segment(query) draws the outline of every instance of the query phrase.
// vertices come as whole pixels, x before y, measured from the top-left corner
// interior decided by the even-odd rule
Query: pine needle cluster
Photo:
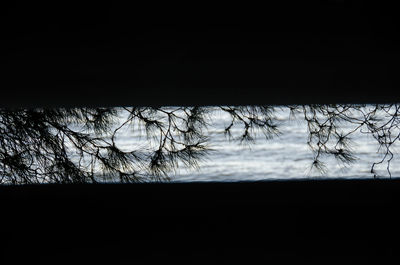
[[[276,108],[271,106],[226,106],[204,107],[193,107],[161,107],[42,109],[0,109],[0,183],[7,184],[52,183],[91,183],[112,181],[123,182],[135,182],[168,180],[170,175],[181,165],[191,168],[198,168],[201,160],[210,152],[208,128],[213,121],[211,114],[217,110],[229,114],[230,120],[227,126],[221,129],[229,139],[247,143],[252,143],[260,131],[268,140],[280,134],[274,115]],[[376,176],[375,167],[386,161],[387,171],[390,177],[390,163],[393,158],[393,144],[400,139],[399,105],[395,104],[389,105],[318,105],[288,106],[293,117],[305,120],[308,131],[307,142],[315,157],[311,166],[323,174],[326,170],[323,157],[332,156],[339,162],[346,165],[356,162],[356,158],[352,149],[352,136],[357,131],[371,135],[379,145],[382,158],[371,166],[371,173]],[[119,146],[117,142],[117,134],[124,129],[144,131],[147,141],[151,143],[148,148],[135,147],[130,149]],[[231,132],[236,125],[242,128],[240,136],[233,139]],[[343,130],[343,123],[350,124],[351,130]]]

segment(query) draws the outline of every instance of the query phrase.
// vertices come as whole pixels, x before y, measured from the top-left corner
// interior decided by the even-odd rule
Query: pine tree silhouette
[[[262,132],[268,141],[280,133],[274,114],[276,109],[282,107],[266,106],[229,106],[195,107],[72,108],[68,109],[0,109],[0,183],[7,184],[51,183],[91,183],[113,181],[124,182],[140,182],[168,180],[170,175],[182,164],[187,167],[198,168],[198,162],[205,158],[210,150],[207,128],[213,122],[212,113],[219,111],[229,114],[230,122],[225,128],[221,128],[229,140],[251,143],[257,133]],[[370,173],[377,177],[375,166],[387,162],[387,172],[391,178],[390,163],[393,158],[393,145],[400,137],[399,104],[379,105],[313,105],[287,106],[294,117],[305,120],[308,131],[308,144],[315,157],[310,168],[316,168],[320,173],[325,173],[324,157],[332,156],[340,163],[348,164],[356,162],[352,149],[351,136],[357,131],[371,135],[379,145],[383,159],[372,164]],[[143,131],[151,147],[122,147],[117,144],[118,132],[124,128]],[[242,128],[240,136],[233,138],[231,132],[236,125]],[[342,122],[352,125],[352,129],[346,132],[342,130]]]

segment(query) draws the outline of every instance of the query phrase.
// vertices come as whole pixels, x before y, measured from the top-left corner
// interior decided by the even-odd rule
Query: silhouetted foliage
[[[318,170],[324,172],[325,166],[321,159],[324,156],[333,156],[339,161],[346,164],[353,163],[356,159],[352,153],[351,136],[358,131],[364,134],[369,134],[375,139],[379,146],[379,150],[382,154],[382,159],[372,164],[370,172],[376,177],[375,166],[386,161],[388,174],[391,178],[390,165],[393,158],[393,145],[400,137],[399,104],[379,105],[318,105],[296,106],[290,106],[292,114],[300,113],[306,122],[308,130],[308,144],[314,154],[314,160],[312,166]],[[350,129],[344,132],[342,124],[345,122],[350,125]]]
[[[268,140],[280,133],[273,117],[276,107],[266,106],[220,106],[218,107],[156,107],[49,109],[0,109],[0,183],[22,184],[33,183],[90,183],[107,181],[136,182],[156,180],[167,180],[169,175],[177,169],[180,163],[188,167],[198,167],[198,162],[205,157],[210,150],[207,128],[213,122],[211,113],[221,111],[229,114],[230,122],[226,127],[221,129],[230,140],[251,143],[257,133],[262,132]],[[351,135],[357,131],[372,135],[382,150],[382,159],[371,166],[371,173],[375,175],[375,166],[387,161],[387,171],[390,177],[390,163],[393,157],[392,145],[400,138],[399,123],[399,105],[393,104],[368,106],[362,105],[322,105],[288,106],[295,117],[306,121],[308,132],[308,144],[314,155],[314,160],[311,166],[324,174],[325,168],[323,156],[334,156],[340,163],[350,164],[356,160],[352,152]],[[119,131],[125,129],[144,131],[148,145],[131,147],[119,146],[117,142]],[[244,129],[239,137],[233,138],[230,132],[234,126],[240,126]],[[341,126],[344,121],[353,127],[345,132]]]

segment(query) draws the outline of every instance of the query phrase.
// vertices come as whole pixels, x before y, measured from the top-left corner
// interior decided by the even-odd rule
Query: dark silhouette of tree
[[[307,125],[308,131],[308,142],[307,142],[314,154],[314,160],[312,166],[323,172],[325,171],[325,166],[321,159],[325,156],[333,156],[340,162],[347,164],[353,163],[356,159],[353,154],[351,146],[351,136],[358,131],[362,133],[371,135],[379,146],[379,150],[382,154],[382,159],[372,164],[370,172],[377,178],[375,166],[386,161],[388,174],[391,178],[390,165],[393,158],[393,144],[399,140],[400,134],[399,104],[375,105],[347,105],[314,105],[291,107],[292,113],[301,113]],[[350,125],[351,129],[344,131],[342,128],[343,121]]]
[[[221,129],[229,139],[247,143],[251,143],[257,133],[262,132],[268,140],[279,134],[274,115],[276,107],[268,106],[219,106],[217,107],[167,107],[95,108],[55,109],[0,109],[0,183],[22,184],[35,183],[91,183],[107,181],[138,182],[157,180],[167,180],[169,175],[177,169],[180,163],[188,167],[198,167],[198,162],[205,157],[210,150],[207,128],[212,122],[211,114],[218,110],[229,114],[230,120],[229,125]],[[372,135],[379,145],[383,155],[381,160],[374,163],[371,167],[371,173],[376,177],[375,166],[387,161],[387,171],[391,177],[390,164],[393,157],[393,144],[400,138],[399,123],[399,106],[395,104],[370,106],[360,105],[322,105],[288,106],[295,117],[306,121],[308,132],[308,144],[314,155],[314,161],[311,166],[324,173],[325,167],[323,159],[328,156],[334,156],[340,163],[350,164],[356,160],[352,152],[351,137],[356,131]],[[138,146],[129,149],[118,145],[118,133],[124,129],[145,131],[146,141],[151,144],[145,148]],[[240,136],[233,138],[230,130],[236,126],[242,126],[242,132]],[[341,126],[343,122],[350,124],[353,129],[344,131]]]

